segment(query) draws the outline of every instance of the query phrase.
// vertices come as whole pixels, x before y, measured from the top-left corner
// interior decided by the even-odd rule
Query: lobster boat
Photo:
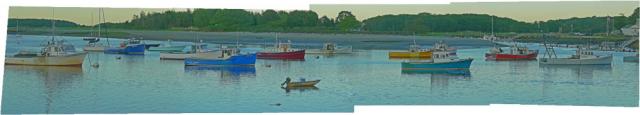
[[[255,64],[256,58],[257,57],[255,53],[249,54],[240,54],[240,53],[239,49],[235,48],[221,48],[221,50],[219,51],[206,53],[198,54],[195,56],[190,58],[186,58],[184,62],[186,66],[210,65],[249,65],[253,66]]]
[[[306,51],[305,53],[310,54],[348,54],[352,53],[352,47],[338,47],[336,44],[332,43],[324,43],[322,49],[311,49]]]
[[[132,38],[125,42],[126,41],[121,42],[119,47],[109,48],[105,49],[105,51],[103,52],[110,54],[134,54],[143,55],[145,51],[145,45],[140,43],[140,40]]]
[[[538,52],[537,50],[530,50],[526,47],[522,47],[515,45],[513,45],[508,52],[503,52],[503,50],[501,48],[497,47],[493,47],[489,52],[485,54],[486,59],[493,60],[533,60],[537,58]]]
[[[257,58],[262,59],[294,59],[294,60],[298,59],[303,60],[305,55],[305,50],[303,49],[299,50],[293,49],[290,48],[291,44],[291,41],[290,41],[286,43],[277,43],[274,47],[257,53]]]

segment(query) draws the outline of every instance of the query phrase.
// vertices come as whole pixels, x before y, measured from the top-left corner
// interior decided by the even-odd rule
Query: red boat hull
[[[537,52],[533,52],[526,55],[522,55],[506,54],[485,54],[485,56],[487,59],[496,60],[532,60],[537,58]]]
[[[304,59],[305,54],[305,50],[297,50],[299,51],[287,52],[279,52],[275,53],[265,52],[258,52],[257,54],[257,58],[262,59]]]

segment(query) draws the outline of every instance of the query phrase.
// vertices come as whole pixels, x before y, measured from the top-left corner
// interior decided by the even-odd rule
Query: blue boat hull
[[[402,68],[403,70],[430,69],[468,69],[470,66],[473,60],[474,59],[463,59],[463,60],[452,62],[441,63],[421,62],[402,62]]]
[[[186,66],[207,65],[254,65],[256,61],[256,55],[255,53],[253,54],[239,55],[233,56],[227,59],[207,59],[189,58],[185,59],[184,63],[185,63]]]
[[[145,45],[143,44],[136,44],[134,45],[128,45],[127,47],[123,48],[111,48],[105,49],[105,53],[114,54],[138,54],[143,55],[145,51]]]
[[[209,71],[207,70],[215,71],[219,71],[223,72],[230,73],[234,76],[244,75],[248,75],[255,74],[256,72],[256,70],[254,66],[224,66],[210,65],[207,65],[203,66],[185,66],[185,71]]]

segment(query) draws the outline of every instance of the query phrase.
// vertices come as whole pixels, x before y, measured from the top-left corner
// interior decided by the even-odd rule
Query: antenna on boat
[[[52,17],[51,21],[52,25],[51,23],[52,28],[51,35],[51,41],[54,42],[55,40],[55,19],[54,21],[55,15],[55,8],[52,8]]]
[[[413,41],[414,45],[416,45],[417,47],[416,36],[415,31],[413,34]]]
[[[236,48],[239,48],[239,37],[240,33],[238,31],[236,34]]]

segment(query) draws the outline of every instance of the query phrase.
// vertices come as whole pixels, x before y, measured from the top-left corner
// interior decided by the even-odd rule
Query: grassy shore
[[[389,34],[373,33],[277,33],[278,40],[290,40],[296,44],[301,45],[305,45],[305,47],[320,47],[323,42],[334,42],[340,45],[349,45],[359,49],[405,49],[408,45],[413,43],[415,37],[417,44],[430,45],[438,41],[443,40],[451,45],[466,48],[494,46],[491,42],[471,38],[480,38],[486,33],[476,32],[449,32],[447,33],[441,33],[419,34],[415,36],[408,34],[393,35]],[[137,30],[115,29],[102,30],[102,37],[119,38],[129,38],[133,37],[142,38],[146,40],[158,40],[162,41],[170,39],[176,41],[194,41],[203,40],[207,42],[218,43],[234,43],[237,41],[246,44],[270,44],[276,41],[276,33],[268,32],[195,32],[180,30]],[[551,38],[546,40],[554,43],[575,44],[610,42],[616,42],[623,41],[625,37],[619,36],[574,36],[566,34],[550,34]],[[541,38],[541,34],[535,33],[496,33],[497,37],[510,38],[515,38],[514,41],[540,43],[544,41]],[[56,34],[62,36],[77,36],[82,37],[87,36],[91,36],[95,30],[88,28],[57,28]],[[20,34],[29,35],[50,35],[50,28],[21,28]],[[15,28],[9,28],[8,33],[11,34],[15,33]]]

